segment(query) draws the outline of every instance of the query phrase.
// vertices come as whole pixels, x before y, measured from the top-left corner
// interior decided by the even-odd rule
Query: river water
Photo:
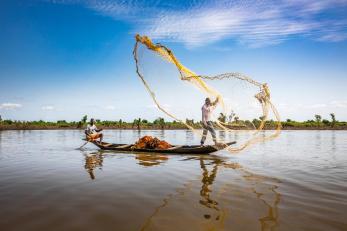
[[[148,230],[320,230],[347,230],[347,131],[283,131],[278,139],[259,144],[237,154],[220,151],[209,156],[189,155],[155,155],[118,153],[107,151],[100,151],[90,143],[82,150],[77,149],[82,143],[83,132],[75,130],[56,130],[52,131],[0,131],[0,230],[115,230],[119,231]],[[189,131],[152,131],[106,130],[104,140],[116,143],[132,143],[142,135],[153,135],[175,144],[189,144],[198,143],[198,138]],[[244,136],[241,131],[228,134],[219,134],[227,140],[243,140]]]

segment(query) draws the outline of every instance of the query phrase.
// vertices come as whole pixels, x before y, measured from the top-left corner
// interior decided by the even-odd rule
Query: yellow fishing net
[[[234,103],[248,97],[249,100],[255,100],[243,104],[253,104],[257,103],[259,108],[259,122],[255,123],[249,120],[241,120],[244,124],[243,128],[249,133],[249,130],[254,130],[250,135],[236,146],[228,147],[227,150],[231,152],[236,152],[244,149],[253,144],[266,141],[274,138],[279,135],[281,128],[280,116],[270,99],[270,89],[266,83],[260,83],[243,74],[234,72],[226,73],[213,76],[205,75],[198,75],[183,65],[175,56],[172,51],[165,46],[158,43],[154,44],[147,36],[136,35],[136,41],[133,53],[136,65],[136,72],[153,100],[157,108],[174,120],[180,122],[197,134],[201,135],[202,133],[186,120],[180,118],[159,101],[159,97],[153,89],[153,83],[162,83],[155,89],[159,89],[164,86],[171,85],[170,82],[175,80],[172,76],[176,77],[175,79],[181,82],[187,83],[197,88],[202,93],[213,100],[219,98],[220,114],[225,119],[216,119],[214,122],[221,132],[233,132],[234,130],[231,121],[226,121],[225,118],[231,111],[226,102],[231,99]],[[260,133],[268,123],[270,113],[273,119],[271,120],[274,127],[274,132],[264,132]],[[158,79],[153,80],[153,74],[146,73],[143,66],[146,61],[152,69],[157,71],[156,75]],[[247,90],[252,88],[256,89],[251,97],[249,94],[245,97]],[[239,91],[240,95],[226,98],[224,94],[231,94]],[[171,98],[178,94],[182,97],[183,91],[177,88],[175,94]],[[214,88],[223,87],[224,93],[222,94]],[[234,123],[239,124],[239,117],[235,117]],[[219,87],[215,82],[223,82]],[[194,97],[187,94],[185,97]],[[198,104],[195,108],[201,108]],[[146,51],[146,56],[142,55]],[[151,85],[148,80],[152,81]],[[158,57],[161,62],[158,62]],[[238,87],[243,85],[243,88]],[[169,89],[165,88],[166,92]]]

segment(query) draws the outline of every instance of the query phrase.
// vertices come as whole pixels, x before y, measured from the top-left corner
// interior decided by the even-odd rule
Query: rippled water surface
[[[1,230],[137,230],[325,230],[347,230],[347,131],[284,131],[278,139],[263,144],[259,144],[238,154],[230,154],[224,151],[220,151],[209,156],[187,155],[163,155],[131,154],[100,151],[91,144],[86,145],[84,150],[75,149],[82,145],[82,131],[70,130],[56,131],[0,131],[0,224]],[[147,134],[154,135],[175,144],[198,143],[198,138],[188,131],[128,131],[106,130],[104,140],[116,143],[132,143],[141,136]],[[239,132],[228,134],[219,134],[228,140],[242,140],[244,135]]]

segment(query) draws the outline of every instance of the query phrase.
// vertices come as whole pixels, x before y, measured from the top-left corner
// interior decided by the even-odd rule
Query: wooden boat
[[[197,145],[173,145],[171,148],[167,149],[141,149],[135,148],[134,149],[133,144],[115,144],[104,142],[101,143],[96,141],[90,142],[92,143],[98,147],[103,150],[110,150],[124,152],[146,152],[157,153],[178,154],[207,154],[215,152],[222,149],[220,147],[213,145],[203,145],[205,146]],[[232,145],[236,143],[236,141],[226,143],[226,147]]]

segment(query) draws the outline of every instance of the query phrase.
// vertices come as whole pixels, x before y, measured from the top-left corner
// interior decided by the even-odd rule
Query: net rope
[[[281,128],[281,123],[280,116],[276,108],[272,103],[270,99],[270,90],[267,84],[258,82],[243,74],[236,72],[225,73],[213,76],[203,75],[198,75],[180,63],[171,50],[165,46],[159,43],[154,44],[149,37],[145,36],[136,35],[135,38],[136,41],[134,46],[133,55],[136,66],[136,72],[158,109],[171,118],[184,124],[187,128],[200,135],[201,135],[201,132],[197,131],[194,127],[188,124],[163,107],[157,98],[155,93],[151,88],[140,69],[138,50],[141,43],[144,47],[153,52],[168,63],[174,64],[179,73],[180,80],[188,82],[199,89],[202,93],[211,98],[219,99],[219,104],[226,115],[226,109],[225,102],[222,95],[216,90],[207,84],[206,81],[226,80],[235,79],[240,80],[246,83],[254,86],[259,89],[258,93],[254,96],[260,105],[262,110],[261,122],[257,128],[254,124],[251,125],[255,128],[250,138],[237,146],[233,147],[229,146],[226,149],[230,152],[238,152],[254,144],[274,139],[280,134]],[[259,134],[259,132],[263,130],[270,113],[272,113],[275,118],[275,122],[276,126],[274,131],[270,134]],[[221,130],[228,131],[235,131],[229,128],[228,128],[226,123],[216,120],[215,123]],[[221,149],[226,147],[221,146]]]

